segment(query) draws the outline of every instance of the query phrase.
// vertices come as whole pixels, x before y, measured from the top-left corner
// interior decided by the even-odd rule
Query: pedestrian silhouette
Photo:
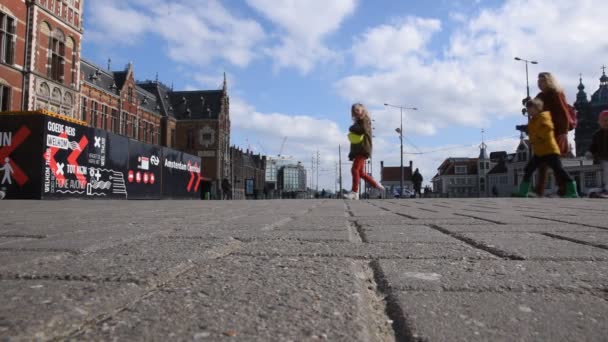
[[[10,160],[7,156],[4,161],[5,162],[4,166],[0,167],[0,170],[4,170],[4,175],[1,183],[0,184],[4,184],[8,182],[9,185],[13,184],[12,183],[11,177],[10,175],[14,173],[13,169],[10,164]]]

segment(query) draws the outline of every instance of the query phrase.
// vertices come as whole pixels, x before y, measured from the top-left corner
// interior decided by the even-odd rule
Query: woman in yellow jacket
[[[574,198],[578,197],[575,181],[570,176],[563,168],[560,158],[560,149],[557,143],[553,132],[554,126],[550,111],[543,111],[544,104],[542,100],[537,98],[527,102],[526,105],[530,119],[528,130],[530,141],[534,154],[526,166],[523,182],[520,185],[519,192],[516,194],[520,197],[527,197],[530,189],[530,180],[534,172],[542,163],[546,163],[553,171],[556,177],[560,178],[566,182],[566,192],[564,197]]]

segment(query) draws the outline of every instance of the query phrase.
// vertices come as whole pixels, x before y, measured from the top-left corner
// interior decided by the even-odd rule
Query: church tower
[[[600,86],[593,94],[590,101],[587,101],[587,96],[584,91],[585,87],[580,79],[579,90],[575,107],[578,112],[578,123],[575,135],[577,156],[583,156],[590,146],[592,134],[599,128],[597,121],[600,112],[608,109],[608,77],[605,72],[606,67],[602,67],[603,72],[600,78]]]

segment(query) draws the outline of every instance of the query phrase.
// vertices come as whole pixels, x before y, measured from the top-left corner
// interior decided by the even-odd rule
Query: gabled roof
[[[508,170],[506,165],[506,161],[503,159],[491,169],[488,173],[489,174],[506,174]]]
[[[223,90],[205,90],[203,91],[181,91],[169,93],[169,102],[174,109],[172,115],[178,119],[216,119],[219,117],[222,107],[222,102],[224,95]]]
[[[117,88],[113,87],[115,84],[114,74],[110,71],[105,70],[99,66],[83,58],[80,59],[81,72],[84,82],[88,84],[96,87],[108,93],[118,96]]]
[[[381,171],[381,180],[384,182],[396,182],[400,181],[401,177],[401,171],[399,166],[395,167],[383,167]],[[404,172],[404,181],[411,181],[412,177],[412,168],[404,166],[403,170]]]
[[[138,86],[136,86],[136,89],[139,107],[143,108],[149,112],[155,113],[159,115],[161,114],[160,107],[157,102],[157,96],[153,94]]]
[[[449,175],[456,175],[455,170],[456,166],[467,166],[467,175],[476,175],[478,171],[478,165],[479,158],[447,158],[441,165],[438,170],[438,176]]]
[[[171,105],[169,101],[169,94],[171,91],[171,89],[162,83],[157,81],[145,81],[143,82],[138,82],[137,86],[144,89],[153,94],[157,97],[157,101],[160,107],[161,114],[164,116],[173,116],[173,110]]]
[[[119,90],[123,87],[126,80],[128,74],[128,70],[124,70],[126,71],[118,71],[114,72],[114,79]]]

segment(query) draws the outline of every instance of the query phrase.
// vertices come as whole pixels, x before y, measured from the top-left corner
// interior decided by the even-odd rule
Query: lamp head
[[[401,129],[400,128],[396,128],[395,131],[400,134],[401,134]]]
[[[538,62],[536,61],[532,61],[529,63],[534,64],[538,64]]]
[[[521,61],[521,58],[517,57],[513,58],[518,61]]]

